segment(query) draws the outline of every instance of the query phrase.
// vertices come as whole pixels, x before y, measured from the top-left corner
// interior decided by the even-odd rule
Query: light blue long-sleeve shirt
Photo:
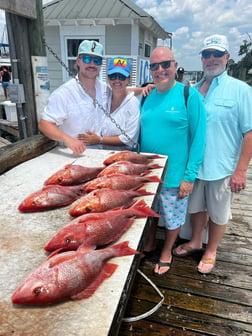
[[[229,76],[225,72],[213,79],[205,99],[205,105],[207,113],[207,122],[206,145],[203,163],[200,168],[198,178],[204,180],[217,180],[232,175],[236,167],[239,158],[243,140],[243,135],[252,129],[252,88],[244,82]],[[198,91],[205,79],[203,78],[200,82],[194,86]]]
[[[156,89],[147,97],[141,109],[141,117],[140,148],[141,152],[154,153],[168,155],[168,167],[164,181],[164,187],[179,187],[182,180],[190,182],[194,182],[197,176],[199,167],[202,162],[205,143],[206,121],[206,114],[202,97],[195,89],[191,87],[186,109],[184,97],[184,84],[180,83],[176,83],[171,89],[163,93],[158,93]]]

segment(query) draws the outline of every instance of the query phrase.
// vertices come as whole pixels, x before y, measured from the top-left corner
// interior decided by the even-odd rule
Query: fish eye
[[[42,287],[37,287],[33,289],[33,294],[34,292],[35,296],[39,296],[42,292]]]
[[[59,183],[62,181],[62,177],[58,177],[57,180],[58,184]]]
[[[66,238],[65,242],[68,244],[72,243],[71,242],[71,239],[70,238]]]
[[[88,213],[92,212],[92,208],[88,207],[85,208],[85,209],[87,213]]]

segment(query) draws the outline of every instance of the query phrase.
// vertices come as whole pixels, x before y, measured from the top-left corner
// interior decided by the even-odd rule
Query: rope
[[[160,302],[150,310],[145,313],[142,314],[135,317],[127,317],[122,319],[123,322],[133,322],[138,321],[145,318],[149,316],[158,310],[161,306],[164,300],[164,296],[163,295],[156,285],[143,273],[138,269],[137,268],[137,272],[146,279],[149,284],[154,288],[161,298]]]

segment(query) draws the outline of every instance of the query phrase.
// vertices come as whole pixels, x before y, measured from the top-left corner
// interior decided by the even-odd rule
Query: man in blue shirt
[[[166,236],[164,246],[159,260],[154,269],[154,275],[161,276],[167,273],[170,269],[172,258],[172,248],[182,225],[184,224],[187,207],[188,196],[192,191],[194,182],[197,176],[199,168],[202,162],[205,144],[206,114],[202,98],[195,88],[190,88],[186,105],[184,94],[185,85],[176,81],[175,79],[177,63],[171,50],[166,47],[158,47],[153,50],[150,59],[150,68],[153,80],[156,86],[144,102],[141,109],[141,125],[140,148],[141,152],[164,154],[168,156],[168,167],[164,179],[164,183],[158,196],[158,209],[162,217],[166,230]],[[145,252],[149,252],[155,248],[155,234],[156,226],[153,222],[145,247]]]
[[[246,83],[231,77],[227,75],[226,68],[230,55],[228,41],[224,35],[213,35],[206,38],[201,53],[201,57],[204,73],[202,80],[195,86],[204,98],[207,115],[207,126],[206,145],[203,163],[199,170],[198,176],[188,203],[188,211],[191,215],[192,231],[192,237],[191,241],[176,248],[172,252],[177,256],[187,256],[196,250],[202,248],[202,236],[205,226],[209,224],[209,234],[208,243],[202,258],[198,266],[198,272],[205,274],[210,273],[215,265],[217,248],[225,232],[227,223],[231,216],[231,203],[233,193],[237,193],[246,187],[246,173],[252,154],[252,90]]]

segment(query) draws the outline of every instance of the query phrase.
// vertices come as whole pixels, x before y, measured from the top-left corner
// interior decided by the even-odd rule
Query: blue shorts
[[[8,88],[9,84],[9,82],[2,82],[2,88]]]
[[[183,199],[178,199],[179,188],[172,188],[162,187],[159,195],[158,196],[157,210],[161,216],[165,228],[170,230],[174,230],[184,225],[187,211],[188,196]]]

